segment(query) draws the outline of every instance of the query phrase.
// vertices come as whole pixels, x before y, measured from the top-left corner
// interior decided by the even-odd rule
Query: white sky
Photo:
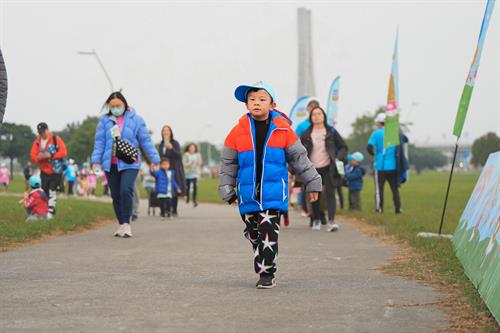
[[[9,96],[5,121],[29,124],[34,127],[39,121],[46,121],[52,129],[61,130],[67,122],[83,120],[87,115],[98,115],[102,104],[109,93],[108,84],[94,57],[77,55],[77,51],[96,49],[114,82],[115,88],[123,88],[128,101],[144,116],[157,141],[162,124],[170,124],[180,142],[201,139],[221,143],[227,133],[245,111],[244,106],[233,99],[234,88],[239,84],[266,80],[276,88],[279,109],[287,113],[297,98],[297,7],[303,6],[312,10],[313,53],[317,96],[326,102],[329,87],[335,75],[341,75],[339,123],[337,127],[342,135],[348,136],[354,118],[385,103],[396,25],[400,26],[400,100],[403,121],[414,122],[409,138],[418,144],[453,143],[452,128],[458,104],[476,45],[486,1],[481,0],[455,1],[432,0],[426,1],[275,1],[270,4],[264,1],[176,1],[26,1],[0,0],[0,46],[4,54],[9,76]],[[497,2],[490,24],[462,141],[466,143],[489,131],[500,132],[500,65],[499,6]]]

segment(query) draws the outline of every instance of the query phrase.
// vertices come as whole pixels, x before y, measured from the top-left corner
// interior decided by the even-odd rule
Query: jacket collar
[[[48,141],[46,142],[51,142],[53,134],[51,134],[53,133],[49,131],[48,134]],[[41,136],[42,135],[38,135],[36,139],[36,141],[39,145],[40,144],[42,139]]]
[[[270,126],[270,130],[275,129],[288,129],[292,122],[291,121],[285,114],[280,111],[274,109],[270,111],[269,118],[271,121]],[[247,113],[240,118],[239,123],[246,128],[248,128],[249,124],[248,120],[252,121],[253,124],[253,120],[254,121],[250,113]]]

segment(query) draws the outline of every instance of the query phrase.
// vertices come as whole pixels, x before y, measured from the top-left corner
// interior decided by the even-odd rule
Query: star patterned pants
[[[278,252],[278,242],[280,215],[280,211],[268,210],[267,211],[257,212],[243,215],[242,218],[246,226],[244,232],[244,236],[251,242],[254,252],[254,266],[256,274],[265,275],[273,275],[276,271],[276,264]]]

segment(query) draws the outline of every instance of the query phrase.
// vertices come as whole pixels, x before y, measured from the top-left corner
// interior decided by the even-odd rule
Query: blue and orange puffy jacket
[[[271,121],[262,156],[263,161],[260,196],[256,197],[256,175],[255,132],[254,121],[250,114],[244,115],[230,132],[225,141],[221,158],[221,174],[219,192],[223,200],[229,201],[237,192],[240,214],[244,214],[272,209],[284,212],[288,210],[288,173],[287,162],[304,183],[308,192],[318,192],[322,190],[321,178],[307,156],[307,152],[290,126],[290,121],[284,114],[274,109],[270,114]]]

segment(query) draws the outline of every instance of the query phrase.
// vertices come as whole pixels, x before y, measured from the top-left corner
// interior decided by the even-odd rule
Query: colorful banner
[[[500,323],[500,190],[500,151],[490,155],[461,217],[453,238],[456,254],[463,266],[466,274],[475,286],[496,320]]]
[[[290,112],[289,118],[291,119],[292,123],[292,129],[295,130],[299,124],[308,119],[309,115],[307,109],[307,104],[310,98],[309,96],[301,96],[296,102],[293,106]]]
[[[389,85],[386,109],[386,118],[384,134],[384,147],[396,146],[400,144],[399,135],[399,115],[398,111],[399,107],[399,85],[398,62],[398,39],[399,31],[397,31],[393,54],[393,59]]]
[[[461,97],[454,125],[453,133],[458,139],[461,135],[467,113],[471,98],[474,85],[478,70],[481,55],[490,19],[494,8],[495,0],[488,0],[487,3],[483,19],[476,49],[474,56]]]
[[[328,97],[327,108],[327,113],[328,123],[332,126],[336,125],[338,112],[339,90],[340,76],[337,76],[332,83],[330,89]]]

